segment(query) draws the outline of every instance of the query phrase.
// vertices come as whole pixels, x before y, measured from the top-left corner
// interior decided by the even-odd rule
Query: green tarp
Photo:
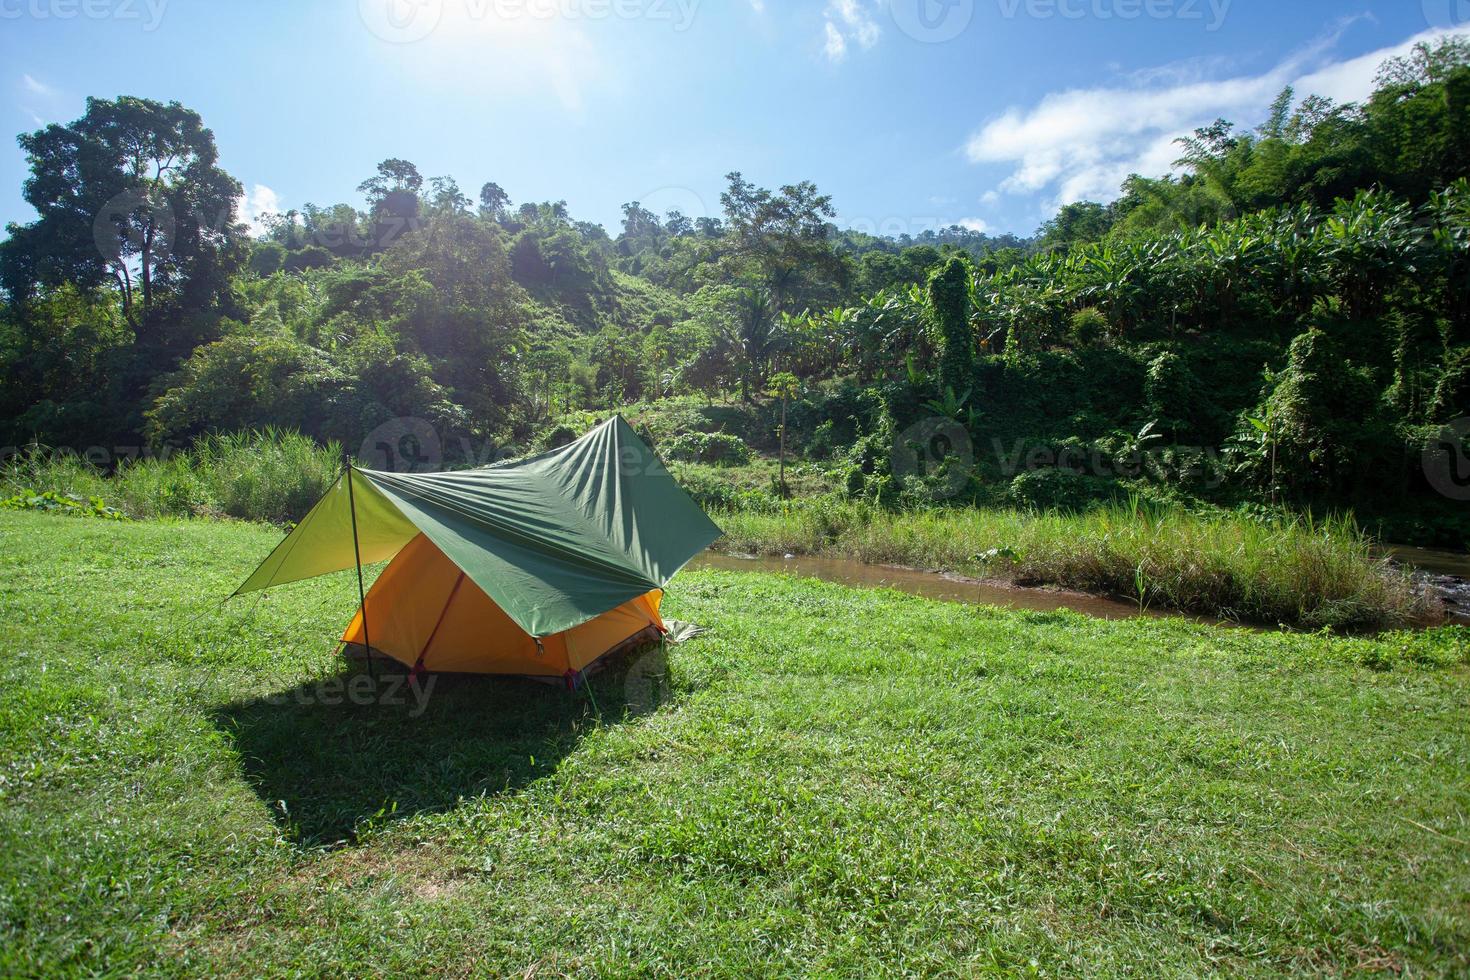
[[[654,454],[621,417],[615,417],[570,445],[529,459],[466,471],[414,475],[351,469],[359,540],[364,564],[390,559],[421,531],[531,636],[545,637],[573,628],[652,590],[663,588],[679,569],[718,538],[722,532],[683,491]],[[238,595],[349,568],[355,565],[348,487],[344,476],[237,591]]]

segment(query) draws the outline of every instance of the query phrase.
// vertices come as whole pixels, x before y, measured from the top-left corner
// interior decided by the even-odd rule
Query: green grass
[[[1430,619],[1437,611],[1414,587],[1408,574],[1373,556],[1372,541],[1347,519],[1315,523],[1301,518],[1256,519],[1233,513],[1198,514],[1179,508],[1114,505],[1076,514],[1024,512],[987,507],[894,512],[863,505],[815,501],[793,503],[778,514],[726,508],[713,515],[727,534],[719,546],[734,553],[819,554],[1011,579],[1025,585],[1056,585],[1224,619],[1315,629],[1359,630],[1401,627]]]
[[[340,449],[334,443],[324,447],[297,433],[268,430],[257,433],[224,434],[204,437],[186,451],[123,463],[109,476],[74,454],[57,454],[40,448],[6,461],[0,468],[0,498],[27,491],[69,493],[85,498],[98,497],[136,518],[179,517],[217,515],[278,523],[299,520],[341,474]]]
[[[1405,969],[1444,975],[1470,971],[1470,630],[1349,638],[1226,630],[1177,621],[1098,622],[1073,614],[1012,613],[767,575],[706,572],[679,577],[666,609],[713,631],[671,652],[658,686],[606,673],[582,696],[515,680],[443,678],[426,707],[330,705],[296,697],[340,673],[332,641],[356,602],[350,573],[220,608],[219,602],[279,537],[267,527],[206,521],[129,523],[0,512],[0,974],[167,973],[467,973],[533,975],[1016,974],[1263,974]]]

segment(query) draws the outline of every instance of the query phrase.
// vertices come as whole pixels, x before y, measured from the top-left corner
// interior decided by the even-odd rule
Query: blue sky
[[[246,213],[360,199],[354,188],[387,156],[407,157],[427,176],[451,174],[471,196],[486,179],[502,184],[515,202],[566,198],[574,216],[617,227],[621,203],[637,199],[656,210],[715,215],[724,174],[736,168],[767,187],[809,178],[835,197],[841,224],[895,234],[955,223],[1025,235],[1069,199],[1106,199],[1128,172],[1162,173],[1175,157],[1172,138],[1221,116],[1252,125],[1285,83],[1347,101],[1368,93],[1376,63],[1417,40],[1470,25],[1470,0],[1342,3],[1322,0],[316,0],[0,0],[0,221],[31,219],[20,193],[25,161],[10,135],[80,116],[85,96],[130,94],[180,102],[200,112],[216,134],[223,166],[247,187]]]

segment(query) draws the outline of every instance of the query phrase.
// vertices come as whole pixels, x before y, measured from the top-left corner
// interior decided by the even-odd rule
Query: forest
[[[1356,105],[1287,90],[1253,129],[1224,120],[1180,137],[1177,175],[1129,177],[1112,203],[1070,203],[1026,240],[952,228],[892,239],[838,228],[833,200],[808,180],[769,190],[732,171],[717,215],[658,214],[630,201],[617,234],[572,216],[564,202],[521,202],[482,174],[475,193],[448,176],[426,178],[409,159],[386,159],[359,186],[361,199],[273,214],[257,236],[240,219],[241,184],[225,170],[205,120],[183,105],[130,97],[89,99],[83,117],[18,137],[32,172],[23,189],[37,220],[9,226],[0,250],[0,444],[11,459],[70,449],[105,471],[230,433],[286,430],[349,447],[392,418],[423,418],[442,436],[449,466],[561,443],[614,410],[636,419],[672,456],[713,464],[780,452],[781,476],[746,498],[777,502],[793,488],[895,508],[997,503],[1078,510],[1128,494],[1196,506],[1355,513],[1398,540],[1464,547],[1470,528],[1461,506],[1434,487],[1424,454],[1470,406],[1470,46],[1455,37],[1383,64],[1372,97]],[[972,450],[917,470],[896,466],[892,447],[929,419]],[[729,502],[731,491],[710,479],[698,492]]]

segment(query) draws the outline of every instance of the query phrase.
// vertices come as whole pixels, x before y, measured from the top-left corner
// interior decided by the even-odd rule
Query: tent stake
[[[372,651],[365,604],[365,593],[360,552],[352,475],[353,469],[350,452],[343,450],[343,465],[349,493],[349,502],[360,603],[360,614],[362,619],[364,643],[369,676],[376,684],[376,676],[372,658]]]

